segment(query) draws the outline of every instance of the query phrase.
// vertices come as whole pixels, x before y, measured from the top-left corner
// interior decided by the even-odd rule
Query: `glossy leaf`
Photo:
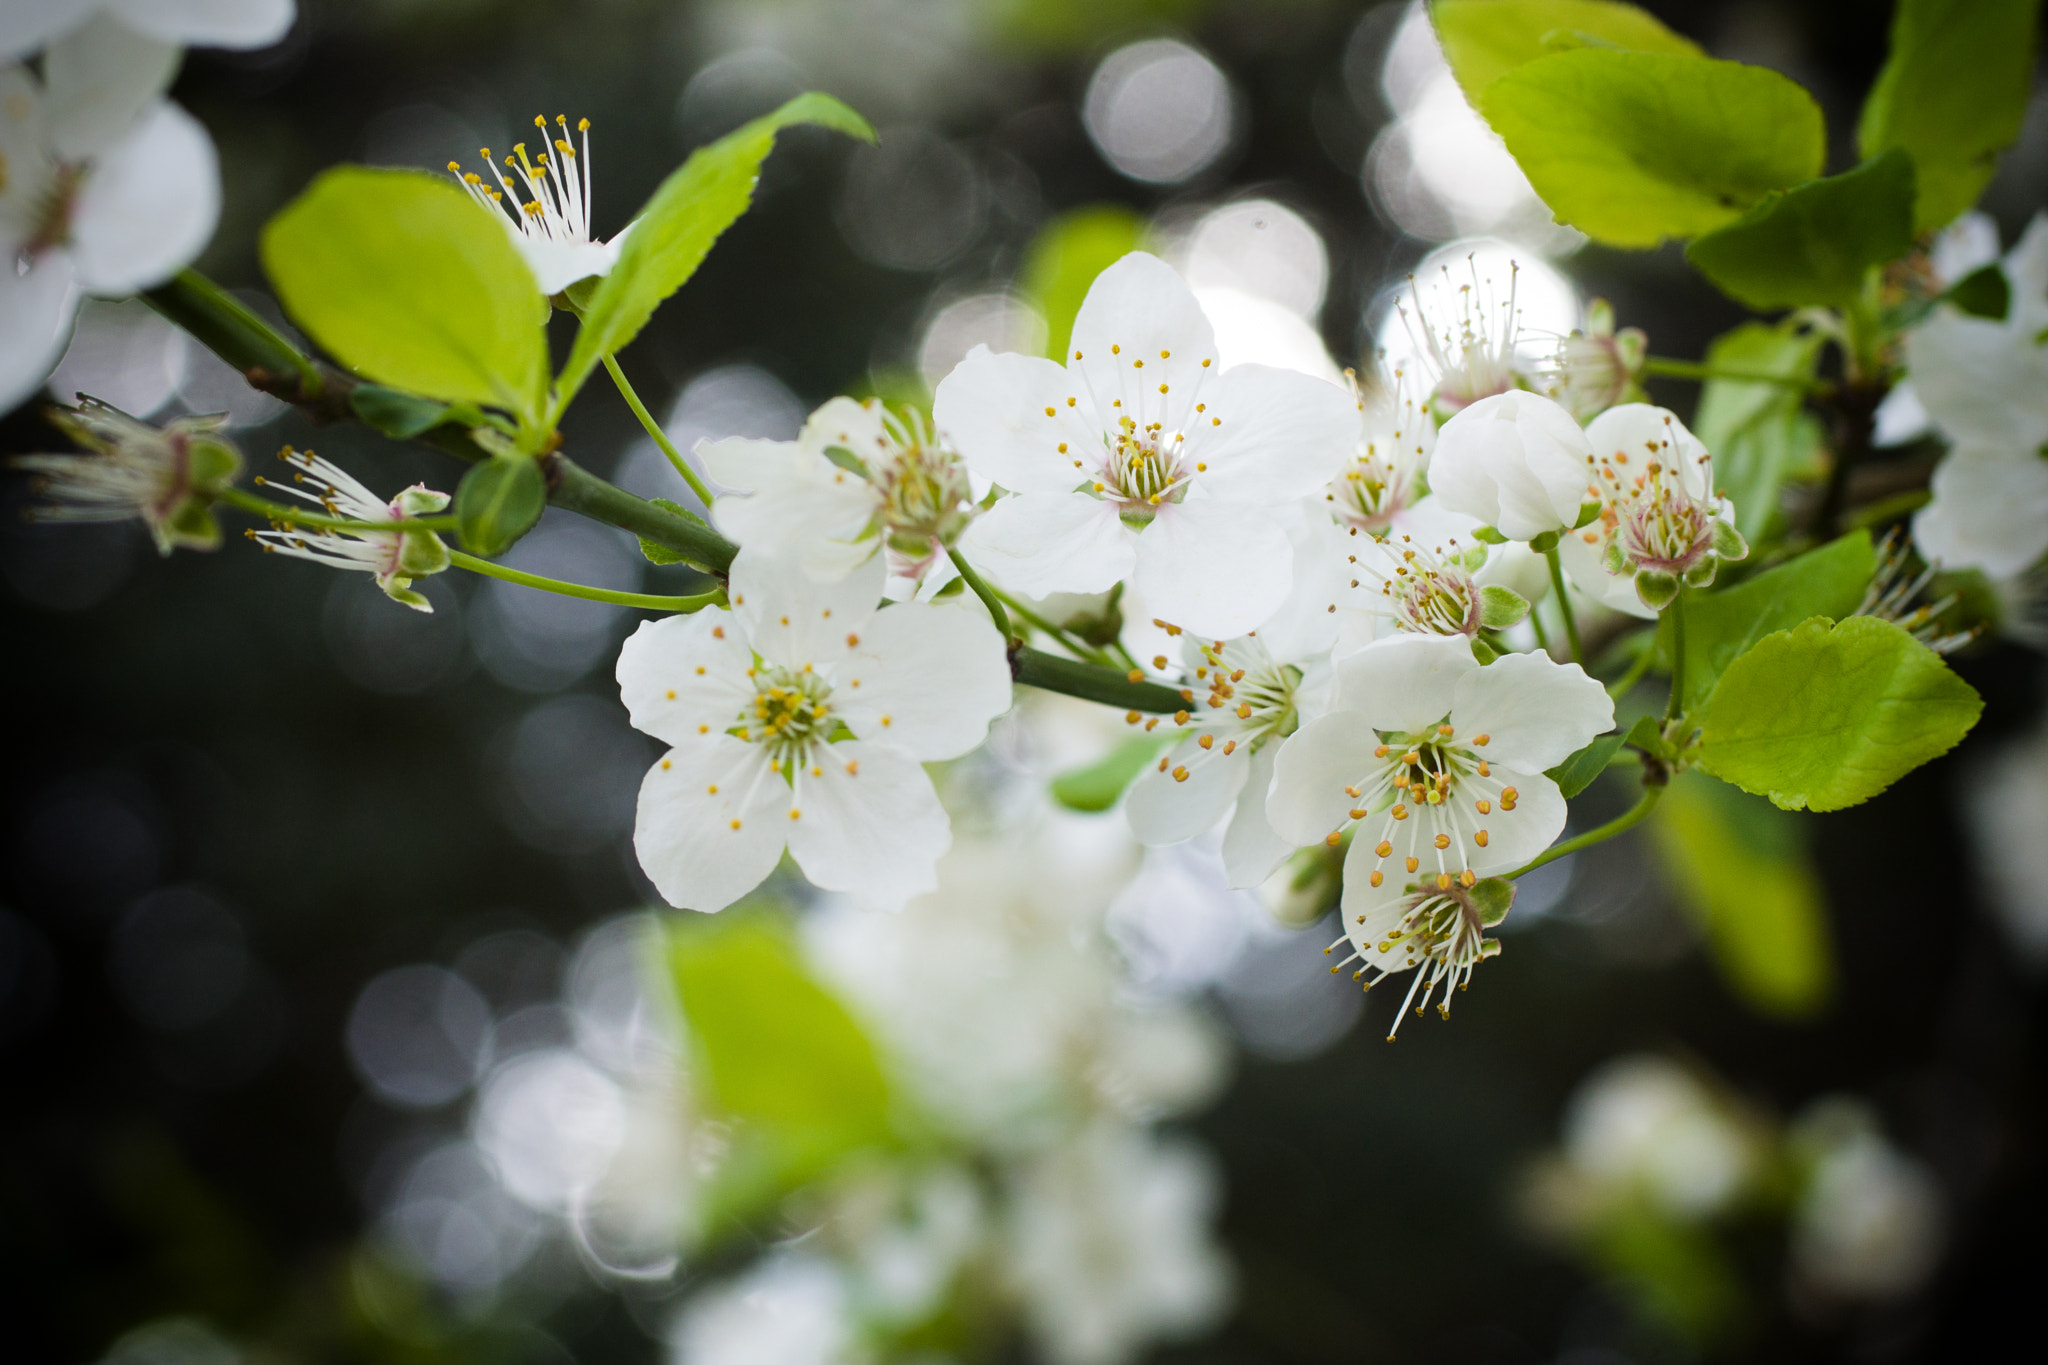
[[[450,180],[412,171],[344,166],[326,172],[268,223],[260,239],[262,262],[288,315],[345,367],[381,385],[430,399],[502,408],[533,429],[541,420],[548,383],[548,356],[544,328],[548,306],[507,232]]]
[[[749,208],[761,167],[782,128],[809,123],[872,141],[875,134],[865,120],[837,99],[811,91],[694,152],[658,188],[631,225],[616,265],[591,294],[576,337],[558,383],[558,404],[566,404],[605,356],[616,353],[635,338],[659,305],[689,280],[719,236]]]
[[[1785,809],[1835,810],[1862,803],[1917,767],[1954,747],[1975,723],[1982,709],[1981,698],[1934,653],[1892,622],[1854,616],[1833,626],[1822,617],[1765,637],[1728,667],[1708,704],[1701,727],[1700,768]]]
[[[1445,56],[1467,99],[1476,105],[1482,92],[1496,79],[1513,69],[1548,54],[1578,47],[1597,46],[1689,56],[1702,55],[1698,47],[1637,6],[1611,0],[1434,0],[1429,12]]]
[[[1914,171],[1907,153],[1893,149],[1844,174],[1816,180],[1770,196],[1733,223],[1698,237],[1687,247],[1687,258],[1729,296],[1754,309],[1765,310],[1812,305],[1846,307],[1857,302],[1870,269],[1906,254],[1913,246]]]
[[[1878,564],[1868,531],[1859,529],[1720,592],[1688,594],[1683,606],[1687,632],[1685,709],[1694,713],[1706,702],[1730,664],[1766,635],[1791,628],[1814,617],[1843,618],[1857,610]],[[1660,645],[1669,658],[1672,629],[1667,623],[1660,627]]]
[[[1820,108],[1803,88],[1777,72],[1738,63],[1667,54],[1587,48],[1538,58],[1502,75],[1482,93],[1481,109],[1557,219],[1610,246],[1651,247],[1668,237],[1689,237],[1730,223],[1769,193],[1814,178],[1821,169],[1826,143]]]
[[[1779,490],[1786,477],[1816,455],[1822,437],[1817,418],[1803,409],[1803,390],[1792,384],[1716,378],[1704,383],[1693,425],[1695,432],[1713,454],[1716,486],[1735,504],[1737,529],[1753,543],[1764,538],[1777,511]],[[1814,376],[1824,337],[1789,321],[1775,325],[1747,322],[1714,340],[1704,357],[1709,367],[1807,380]]]
[[[1919,191],[1913,225],[1918,232],[1941,227],[1973,205],[1995,172],[1998,154],[2018,137],[2030,95],[2037,37],[2039,0],[1901,0],[1894,11],[1889,56],[1864,105],[1858,129],[1859,149],[1866,158],[1893,147],[1904,149],[1915,161]]]
[[[1568,798],[1579,795],[1608,767],[1627,737],[1619,731],[1598,737],[1554,768],[1547,770],[1547,775],[1557,783],[1563,795]]]

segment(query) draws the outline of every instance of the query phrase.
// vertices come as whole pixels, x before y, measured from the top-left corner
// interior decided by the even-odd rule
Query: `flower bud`
[[[1457,413],[1439,432],[1429,474],[1433,491],[1445,506],[1490,525],[1511,540],[1530,540],[1545,533],[1565,530],[1577,524],[1588,487],[1593,451],[1586,434],[1560,404],[1538,394],[1514,390],[1483,399]]]
[[[1639,381],[1647,354],[1647,337],[1638,327],[1615,331],[1613,310],[1605,300],[1595,300],[1588,310],[1586,329],[1563,338],[1551,363],[1548,393],[1582,423],[1619,404],[1641,401],[1644,396]]]

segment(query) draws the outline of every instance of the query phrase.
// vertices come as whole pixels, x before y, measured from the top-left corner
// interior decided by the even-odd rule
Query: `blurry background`
[[[449,574],[427,582],[431,618],[395,609],[361,579],[227,549],[159,562],[138,528],[23,526],[12,478],[0,530],[11,704],[0,887],[0,1342],[21,1361],[232,1361],[648,1361],[661,1356],[665,1299],[594,1291],[516,1180],[520,1127],[587,1080],[516,1065],[535,1049],[590,1044],[630,914],[652,900],[629,848],[633,793],[652,752],[618,707],[609,667],[634,613]],[[1528,881],[1506,947],[1448,1021],[1411,1021],[1396,1045],[1323,970],[1320,938],[1224,892],[1197,851],[1153,855],[1124,913],[1135,968],[1184,976],[1242,1052],[1220,1101],[1182,1125],[1220,1157],[1237,1308],[1211,1338],[1162,1353],[1184,1361],[1605,1361],[1943,1358],[2032,1335],[2044,1200],[2048,787],[2040,657],[1993,640],[1955,660],[1989,705],[1967,744],[1861,809],[1794,821],[1680,788],[1656,825]],[[622,362],[682,448],[710,435],[792,436],[807,410],[836,391],[915,396],[977,342],[1033,350],[1060,336],[1092,271],[1140,241],[1180,263],[1219,320],[1226,356],[1313,365],[1403,343],[1389,303],[1409,272],[1515,261],[1525,324],[1562,333],[1598,294],[1665,355],[1691,356],[1740,317],[1670,251],[1620,256],[1558,229],[1459,95],[1413,8],[1315,0],[305,0],[291,38],[263,54],[192,52],[175,91],[222,148],[227,211],[202,267],[267,310],[252,245],[264,219],[332,161],[439,167],[515,141],[537,113],[592,119],[598,231],[609,236],[686,151],[807,87],[841,95],[883,130],[875,148],[797,130],[769,163],[758,202]],[[1570,1234],[1572,1193],[1539,1154],[1598,1175],[1601,1122],[1580,1082],[1621,1053],[1681,1062],[1650,1109],[1721,1104],[1745,1123],[1886,1134],[1875,1177],[1841,1177],[1847,1224],[1813,1224],[1788,1270],[1783,1220],[1729,1214],[1712,1267],[1683,1236]],[[140,415],[227,409],[249,454],[307,443],[379,488],[456,473],[352,428],[316,432],[133,304],[90,304],[53,391],[89,390]],[[1648,5],[1715,54],[1780,68],[1814,90],[1842,147],[1885,43],[1877,7],[1809,0]],[[552,511],[508,563],[621,589],[675,581],[614,530]],[[569,450],[636,493],[688,498],[624,407],[595,390],[570,418]],[[1987,201],[2010,240],[2048,191],[2048,86]],[[1628,1284],[1707,1294],[1711,1332],[1659,1331]],[[1666,1189],[1680,1214],[1714,1203],[1708,1139]],[[412,1276],[366,1276],[361,1247],[409,1248]],[[0,428],[6,450],[45,447],[51,434],[26,410]],[[1597,821],[1628,798],[1596,786],[1575,818]],[[1900,1196],[1874,1213],[1855,1201],[1889,1170]],[[1670,383],[1655,396],[1687,414],[1693,391]]]

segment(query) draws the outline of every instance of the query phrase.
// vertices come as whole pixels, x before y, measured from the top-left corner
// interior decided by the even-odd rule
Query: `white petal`
[[[1338,618],[1328,607],[1337,600],[1345,536],[1319,507],[1311,506],[1310,513],[1286,532],[1292,549],[1291,585],[1281,608],[1258,627],[1258,637],[1274,661],[1299,664],[1328,654],[1336,639]]]
[[[1162,770],[1154,762],[1133,782],[1125,801],[1125,813],[1133,835],[1142,843],[1158,846],[1176,843],[1213,829],[1232,807],[1244,787],[1251,768],[1251,755],[1241,748],[1231,755],[1223,754],[1220,744],[1204,752],[1190,734],[1167,755],[1167,770]],[[1175,780],[1174,771],[1186,771],[1185,779]]]
[[[893,444],[887,433],[879,400],[860,401],[842,396],[830,399],[811,414],[798,436],[797,445],[820,456],[833,447],[844,448],[864,461],[872,461],[891,452]]]
[[[875,499],[868,483],[798,443],[742,438],[699,441],[695,453],[715,481],[734,491],[713,501],[712,520],[719,531],[743,547],[769,557],[798,559],[809,577],[825,583],[841,579],[880,550],[878,539],[856,540],[872,518]]]
[[[99,7],[99,0],[11,0],[0,6],[0,61],[24,57],[43,47],[69,30],[86,21]]]
[[[622,700],[635,727],[674,746],[731,728],[756,691],[747,674],[754,660],[743,631],[729,610],[711,608],[689,616],[671,616],[643,622],[621,647],[616,669]]]
[[[968,562],[1003,587],[1033,597],[1066,592],[1084,593],[1105,591],[1130,573],[1134,562],[1134,537],[1118,518],[1114,505],[1077,492],[1027,493],[1002,499],[969,526],[959,545]]]
[[[1562,533],[1558,547],[1561,566],[1579,591],[1612,609],[1642,619],[1655,619],[1658,613],[1644,605],[1635,589],[1633,573],[1615,574],[1608,571],[1604,562],[1606,539],[1597,522],[1585,528]]]
[[[584,279],[608,274],[617,261],[620,248],[618,242],[561,241],[520,232],[514,228],[516,243],[542,294],[551,296]]]
[[[1138,535],[1132,586],[1143,598],[1151,615],[1203,636],[1225,640],[1256,629],[1283,605],[1292,582],[1292,548],[1283,529],[1261,510],[1214,500],[1193,499],[1161,508],[1155,520]]]
[[[787,785],[769,767],[765,750],[727,735],[715,735],[679,744],[650,769],[640,788],[633,841],[642,867],[666,902],[677,907],[709,912],[724,908],[759,885],[775,868],[787,840]]]
[[[863,631],[879,606],[887,568],[879,555],[871,558],[838,581],[822,582],[811,578],[800,563],[742,549],[729,574],[729,597],[754,650],[765,660],[791,668],[813,666],[821,670],[837,662],[849,652],[848,637]]]
[[[820,889],[845,892],[863,907],[892,909],[937,887],[936,863],[951,844],[950,824],[927,775],[912,755],[892,745],[849,741],[824,747],[798,781],[791,809],[801,811],[795,819],[784,814],[791,852],[808,879]]]
[[[1217,370],[1218,352],[1212,326],[1186,282],[1170,265],[1144,252],[1132,252],[1102,271],[1092,284],[1075,319],[1067,362],[1100,405],[1123,397],[1127,413],[1142,423],[1154,419],[1163,408],[1178,418],[1195,399],[1197,388],[1213,381]],[[1171,391],[1162,404],[1157,385],[1167,383]],[[1183,423],[1170,419],[1166,424],[1177,428]]]
[[[2007,323],[1963,315],[1945,306],[1907,336],[1906,349],[1914,390],[1932,420],[1954,443],[2032,453],[2048,440],[2048,349],[2034,343],[2031,333]]]
[[[1011,705],[1011,679],[1005,643],[986,616],[950,606],[900,602],[877,613],[859,633],[858,643],[833,673],[832,707],[857,737],[897,745],[924,762],[956,758],[981,742],[991,721]]]
[[[71,250],[81,287],[90,294],[124,295],[161,282],[194,259],[211,237],[220,209],[219,171],[214,147],[203,126],[176,105],[161,101],[143,113],[131,131],[102,155],[83,185],[75,209]]]
[[[1465,851],[1469,866],[1481,877],[1515,870],[1548,848],[1563,831],[1567,816],[1567,804],[1555,781],[1539,771],[1527,771],[1510,764],[1493,764],[1491,775],[1505,787],[1515,787],[1518,799],[1512,812],[1497,806],[1477,822],[1488,831],[1488,846],[1482,851],[1467,843]]]
[[[43,257],[26,275],[17,275],[10,264],[0,268],[0,413],[8,412],[37,391],[52,371],[67,346],[81,297],[75,288],[69,259],[60,253]]]
[[[1493,525],[1511,539],[1525,540],[1544,531],[1573,524],[1586,491],[1591,445],[1565,408],[1538,394],[1513,391],[1484,398],[1457,413],[1440,431],[1430,465],[1431,488],[1447,507]]]
[[[1274,829],[1266,813],[1280,744],[1268,742],[1252,754],[1249,773],[1240,792],[1221,849],[1228,886],[1240,889],[1258,887],[1282,864],[1293,850],[1293,844]]]
[[[1910,381],[1906,380],[1895,385],[1880,403],[1874,415],[1875,428],[1872,437],[1873,444],[1880,448],[1891,448],[1910,444],[1928,435],[1932,430],[1932,421]]]
[[[1647,403],[1626,403],[1602,411],[1586,428],[1584,434],[1596,457],[1611,458],[1626,454],[1629,468],[1640,470],[1652,458],[1677,474],[1687,495],[1702,500],[1712,491],[1707,449],[1670,410]]]
[[[1613,726],[1613,703],[1605,688],[1575,663],[1557,663],[1540,654],[1520,653],[1503,656],[1487,667],[1471,670],[1457,681],[1449,710],[1458,742],[1471,742],[1474,735],[1487,734],[1490,742],[1479,751],[1490,761],[1540,772],[1554,766]]]
[[[132,26],[163,40],[188,46],[206,46],[243,49],[265,47],[283,38],[295,18],[295,0],[109,0],[109,8]]]
[[[1285,740],[1277,757],[1265,814],[1276,832],[1298,846],[1314,845],[1345,823],[1348,810],[1356,806],[1356,799],[1344,790],[1381,765],[1372,753],[1380,742],[1366,718],[1354,712],[1339,711],[1310,722]]]
[[[181,53],[175,45],[150,38],[102,12],[55,43],[44,53],[45,119],[50,146],[67,161],[91,158],[120,138],[149,104],[168,87]]]
[[[2009,578],[2025,570],[2048,551],[2048,460],[2034,454],[1964,448],[1956,449],[1936,467],[1930,484],[1934,500],[1915,514],[1912,533],[1922,554],[1950,569],[1977,568],[1993,578]]]
[[[2037,210],[2018,240],[2003,260],[2003,267],[2009,281],[2014,299],[2024,307],[2048,304],[2048,211]],[[1991,239],[1995,250],[1996,224],[1991,227]]]
[[[1051,360],[1011,353],[997,354],[979,344],[938,384],[933,403],[934,426],[951,442],[974,473],[1016,493],[1071,491],[1083,478],[1074,461],[1098,458],[1103,448],[1103,427],[1084,386]]]
[[[1465,636],[1441,636],[1400,633],[1377,640],[1338,663],[1339,707],[1362,714],[1374,729],[1412,734],[1442,721],[1452,708],[1454,690],[1464,676],[1481,671]]]
[[[1358,436],[1358,415],[1355,399],[1337,386],[1295,372],[1258,365],[1243,365],[1226,372],[1212,391],[1206,413],[1192,415],[1185,457],[1209,465],[1195,480],[1213,496],[1246,504],[1278,504],[1309,496],[1334,477],[1349,456]]]

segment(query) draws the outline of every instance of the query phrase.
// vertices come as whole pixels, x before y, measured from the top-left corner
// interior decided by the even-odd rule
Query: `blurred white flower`
[[[670,904],[707,911],[722,909],[766,879],[787,847],[812,883],[881,907],[895,905],[936,885],[932,867],[951,842],[949,822],[921,762],[957,757],[981,742],[990,721],[1010,706],[1010,675],[1003,642],[985,617],[950,606],[903,603],[877,612],[883,566],[878,558],[833,584],[817,584],[795,564],[742,555],[731,572],[731,606],[643,623],[623,647],[616,672],[634,726],[674,746],[647,774],[639,796],[634,842],[643,867]]]
[[[219,213],[220,191],[216,152],[203,126],[161,95],[176,68],[177,51],[102,16],[77,27],[43,53],[40,78],[23,65],[0,66],[0,149],[4,149],[5,173],[0,178],[0,273],[0,413],[12,408],[40,386],[61,355],[84,295],[124,295],[161,283],[196,256],[210,237]],[[37,6],[11,5],[8,14]]]
[[[295,0],[16,0],[0,9],[0,58],[20,56],[72,32],[100,15],[118,20],[128,28],[164,44],[230,48],[266,47],[282,38],[295,19]]]
[[[143,520],[161,554],[180,548],[211,550],[220,545],[220,529],[210,507],[218,493],[243,468],[239,450],[219,434],[221,423],[217,417],[184,417],[158,427],[137,420],[104,403],[86,399],[76,408],[52,409],[50,420],[90,453],[80,454],[31,454],[12,457],[7,464],[35,475],[34,489],[49,502],[31,510],[37,520],[76,521]]]
[[[592,179],[588,118],[578,120],[581,150],[571,144],[566,116],[557,116],[551,148],[530,159],[523,142],[503,162],[520,184],[517,188],[496,163],[488,147],[479,152],[497,184],[495,189],[474,172],[463,172],[459,162],[450,161],[447,166],[476,202],[509,230],[543,295],[553,296],[584,279],[606,275],[615,265],[631,224],[608,241],[595,240],[592,231]],[[533,120],[543,137],[550,137],[544,116]]]
[[[1355,375],[1350,377],[1359,414],[1360,432],[1350,457],[1325,494],[1339,523],[1378,537],[1409,528],[1410,513],[1426,495],[1429,461],[1436,442],[1437,425],[1414,375],[1401,367],[1377,367],[1361,386]]]
[[[2040,834],[2048,825],[2048,726],[2039,728],[2002,746],[1964,786],[1963,795],[1970,817],[1966,822],[1992,903],[2016,949],[2036,967],[2048,964],[2048,842]]]
[[[1923,1285],[1938,1261],[1944,1241],[1945,1208],[1940,1188],[1928,1168],[1887,1141],[1874,1114],[1857,1101],[1837,1098],[1817,1102],[1799,1122],[1791,1138],[1811,1162],[1793,1217],[1791,1249],[1794,1268],[1805,1284],[1835,1297],[1884,1299],[1908,1294]]]
[[[671,1331],[672,1365],[848,1365],[855,1357],[855,1331],[848,1305],[846,1287],[838,1270],[825,1260],[800,1252],[781,1252],[734,1278],[699,1292],[688,1301]]]
[[[1414,276],[1409,279],[1409,301],[1394,304],[1408,339],[1407,351],[1432,382],[1425,402],[1441,422],[1479,401],[1525,387],[1529,369],[1521,353],[1523,334],[1519,295],[1521,266],[1511,261],[1508,266],[1508,290],[1505,299],[1496,296],[1493,276],[1480,273],[1480,250],[1476,248],[1466,255],[1466,281],[1455,280],[1448,262],[1439,265],[1439,278],[1431,281],[1427,300]]]
[[[1621,403],[1641,401],[1646,397],[1639,383],[1647,355],[1647,336],[1640,328],[1615,329],[1613,308],[1603,299],[1594,299],[1588,308],[1585,326],[1562,338],[1546,372],[1548,393],[1583,424]]]
[[[1219,1193],[1216,1172],[1194,1149],[1161,1142],[1139,1130],[1105,1120],[1032,1164],[1017,1178],[1012,1194],[1008,1270],[1035,1336],[1054,1365],[1121,1365],[1159,1338],[1190,1335],[1219,1319],[1231,1302],[1230,1268],[1209,1227]]]
[[[1759,1165],[1757,1137],[1688,1070],[1662,1057],[1642,1053],[1613,1060],[1582,1082],[1569,1103],[1564,1123],[1565,1156],[1570,1168],[1592,1191],[1609,1193],[1642,1192],[1664,1212],[1684,1218],[1702,1218],[1725,1210]]]
[[[1440,430],[1430,469],[1431,489],[1447,508],[1494,527],[1511,540],[1523,541],[1576,525],[1583,502],[1590,497],[1594,456],[1588,436],[1566,410],[1551,399],[1530,392],[1510,391],[1483,398],[1459,411]]]
[[[1126,577],[1154,615],[1207,636],[1226,639],[1257,627],[1281,605],[1290,583],[1289,553],[1278,509],[1313,492],[1330,478],[1356,438],[1356,410],[1341,389],[1295,372],[1248,364],[1219,373],[1213,328],[1184,280],[1156,257],[1133,252],[1097,277],[1073,325],[1071,365],[977,348],[939,385],[933,414],[973,471],[1017,495],[998,502],[962,537],[965,553],[1004,585],[1032,595],[1100,591]]]
[[[892,1324],[917,1325],[939,1310],[965,1263],[981,1249],[988,1229],[988,1211],[981,1188],[967,1169],[949,1163],[916,1170],[899,1166],[865,1170],[835,1194],[825,1235],[845,1250],[846,1271],[853,1298],[862,1313]]]
[[[275,484],[258,477],[257,481],[304,500],[327,515],[353,521],[391,525],[392,531],[344,530],[310,527],[282,520],[267,530],[246,533],[267,550],[344,570],[370,572],[379,588],[394,601],[429,614],[433,606],[410,585],[417,579],[445,571],[451,562],[448,550],[434,531],[402,528],[409,519],[442,511],[449,505],[449,496],[416,483],[386,503],[341,468],[315,454],[286,447],[279,456],[295,470],[292,483]]]

